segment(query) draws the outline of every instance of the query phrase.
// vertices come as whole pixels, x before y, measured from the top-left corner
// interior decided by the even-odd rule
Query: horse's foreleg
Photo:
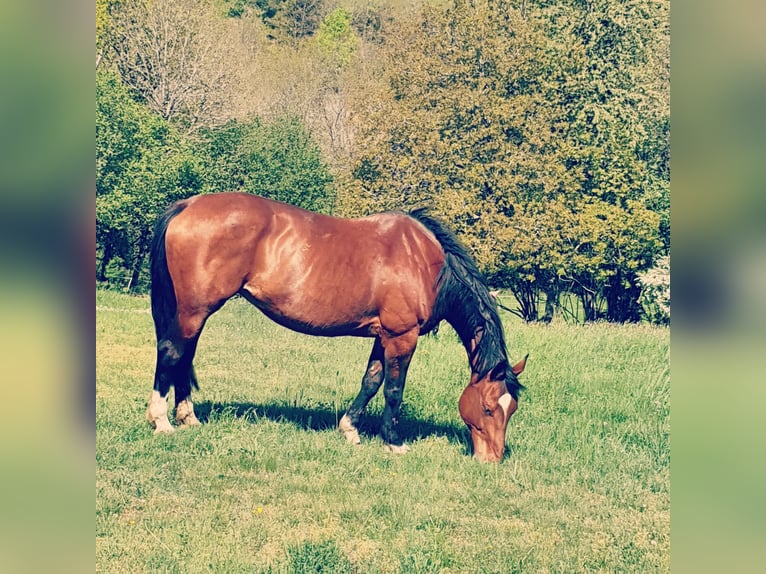
[[[155,388],[150,395],[146,412],[146,419],[153,428],[155,433],[170,433],[174,430],[168,419],[167,392],[164,396]]]
[[[360,391],[350,407],[339,422],[339,430],[351,444],[360,444],[360,438],[356,427],[362,414],[370,401],[378,391],[384,379],[384,369],[383,364],[384,354],[380,339],[376,339],[370,356],[365,374],[363,378]]]
[[[386,449],[397,454],[403,454],[409,450],[400,437],[397,430],[399,415],[407,372],[418,339],[418,331],[414,330],[384,342],[385,354],[385,381],[384,388],[385,404],[381,434],[386,445]]]

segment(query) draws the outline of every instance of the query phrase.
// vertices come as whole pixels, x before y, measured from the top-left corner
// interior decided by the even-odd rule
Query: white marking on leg
[[[352,444],[357,445],[362,444],[357,430],[351,422],[349,417],[345,415],[340,419],[338,428],[341,433],[345,435],[346,440]]]
[[[176,412],[175,419],[177,424],[187,427],[202,425],[195,415],[191,399],[187,398],[179,402],[176,408]]]
[[[167,416],[168,410],[167,401],[167,397],[162,397],[157,390],[153,390],[150,396],[146,414],[147,421],[155,429],[154,433],[172,433],[174,430],[169,421]]]

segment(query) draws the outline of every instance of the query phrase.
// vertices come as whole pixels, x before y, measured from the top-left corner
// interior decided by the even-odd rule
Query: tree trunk
[[[102,258],[96,276],[97,281],[103,282],[106,281],[106,270],[109,263],[112,259],[114,254],[114,248],[111,241],[107,239],[107,241],[104,245]]]
[[[604,294],[607,304],[607,320],[611,322],[639,322],[641,315],[641,308],[638,302],[638,298],[640,294],[640,288],[634,276],[627,279],[630,286],[626,288],[623,284],[623,276],[621,271],[618,272],[604,289]]]
[[[526,322],[534,322],[538,320],[537,299],[538,291],[530,284],[523,281],[511,287],[512,292],[519,304],[522,317]]]
[[[587,322],[595,320],[595,311],[594,298],[592,294],[582,289],[579,294],[580,299],[582,304],[584,315],[584,321]]]
[[[144,259],[148,250],[148,233],[143,233],[139,241],[139,250],[134,261],[131,278],[127,288],[129,292],[133,292],[138,284]]]
[[[559,292],[557,287],[552,286],[545,290],[545,297],[546,295],[544,314],[542,321],[549,324],[552,321],[555,309],[558,305]]]

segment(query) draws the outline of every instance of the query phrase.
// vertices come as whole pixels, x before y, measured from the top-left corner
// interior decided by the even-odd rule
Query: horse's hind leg
[[[360,444],[360,438],[356,427],[362,414],[369,402],[379,390],[384,378],[384,372],[383,361],[384,357],[383,348],[379,339],[376,338],[368,363],[367,369],[363,378],[360,391],[350,407],[339,422],[339,430],[351,444]]]
[[[168,409],[167,400],[170,389],[177,377],[178,365],[183,353],[181,344],[170,339],[160,339],[157,348],[157,357],[153,390],[151,394],[146,412],[147,421],[155,429],[155,433],[170,433],[174,430],[168,419]]]
[[[187,359],[187,365],[184,373],[181,373],[175,385],[175,403],[176,407],[175,416],[175,420],[176,424],[188,427],[202,424],[195,415],[191,398],[192,388],[198,388],[196,376],[192,363],[194,356],[199,335],[192,341],[194,342],[187,345],[184,358]]]
[[[200,424],[194,413],[190,397],[192,385],[197,386],[192,364],[200,332],[209,313],[209,311],[190,313],[179,313],[172,332],[161,338],[158,344],[157,361],[154,386],[147,410],[147,420],[155,429],[155,433],[172,432],[173,428],[168,419],[167,397],[171,386],[175,386],[176,422],[185,425]]]

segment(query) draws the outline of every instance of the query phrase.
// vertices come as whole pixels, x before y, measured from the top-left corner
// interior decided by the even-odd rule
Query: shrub
[[[641,290],[639,301],[643,309],[645,317],[652,323],[666,325],[670,323],[670,255],[659,258],[654,266],[645,272],[638,274]]]

